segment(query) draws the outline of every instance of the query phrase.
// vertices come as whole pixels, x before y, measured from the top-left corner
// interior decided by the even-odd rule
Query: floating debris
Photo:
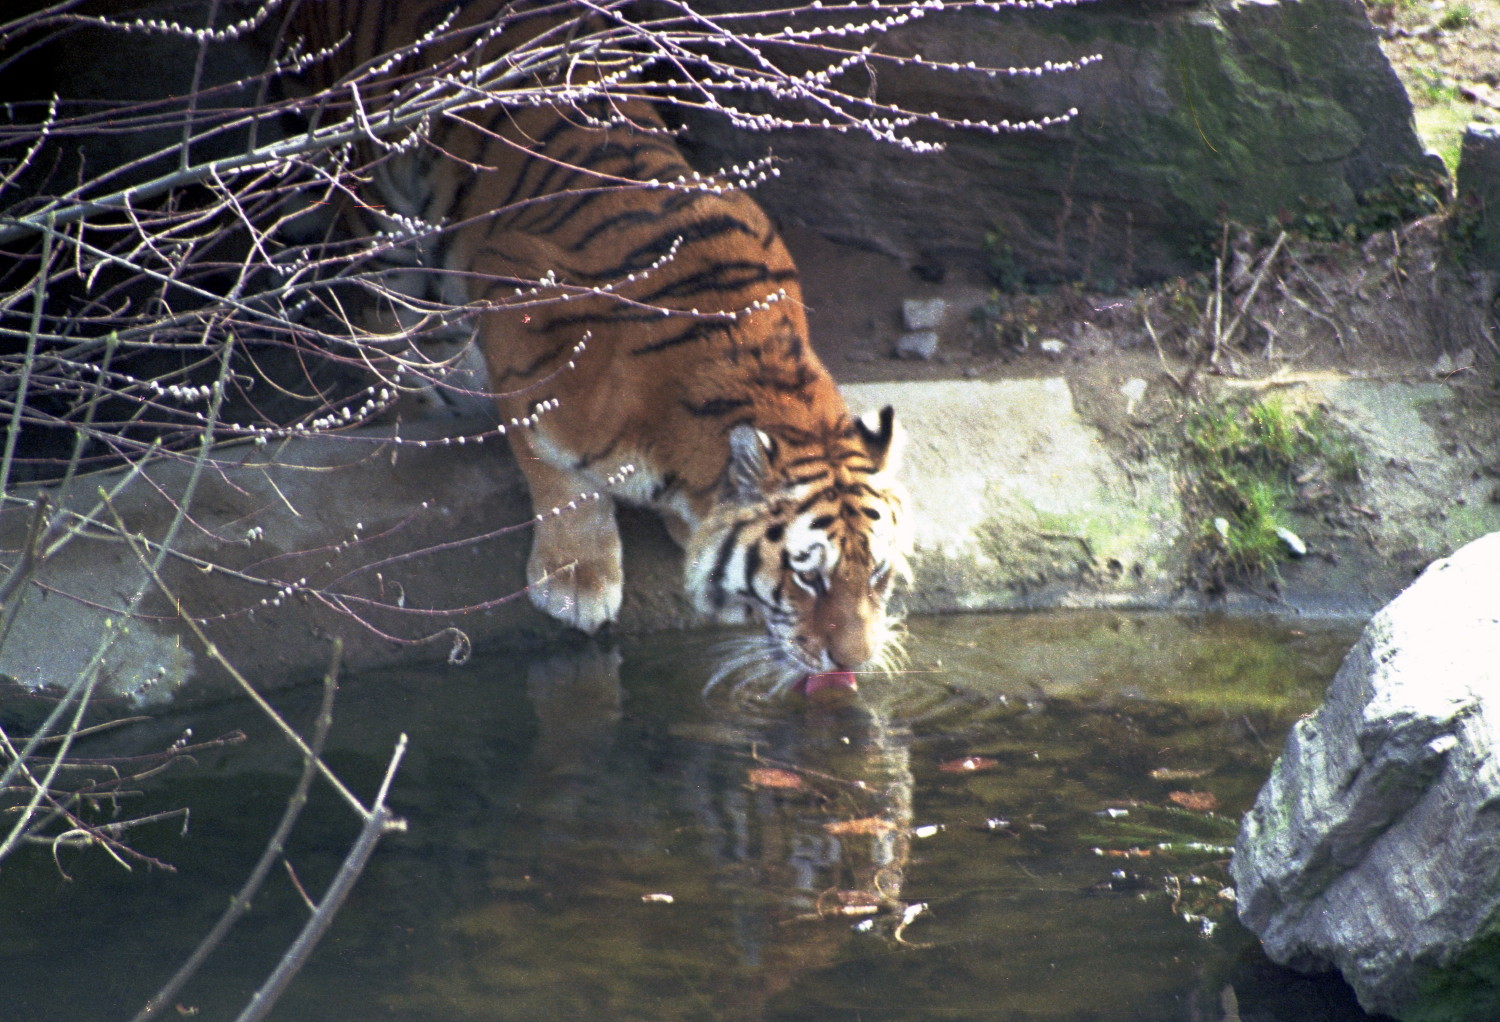
[[[750,768],[747,775],[749,782],[756,787],[779,790],[800,790],[806,787],[806,783],[800,775],[792,771],[773,767]]]
[[[823,829],[832,836],[871,836],[887,833],[895,829],[895,823],[880,817],[867,817],[856,819],[831,821],[823,824]]]
[[[1212,812],[1219,808],[1219,799],[1212,792],[1200,791],[1173,791],[1168,794],[1169,801],[1185,809],[1195,812]]]
[[[982,756],[967,756],[943,762],[938,765],[938,771],[946,773],[970,773],[992,769],[998,765],[998,760]]]
[[[1206,768],[1157,768],[1149,772],[1150,779],[1164,781],[1193,780],[1207,775],[1211,771]]]
[[[1114,870],[1108,879],[1097,882],[1085,890],[1090,895],[1106,894],[1134,894],[1155,890],[1157,885],[1154,880],[1142,874],[1121,870]]]

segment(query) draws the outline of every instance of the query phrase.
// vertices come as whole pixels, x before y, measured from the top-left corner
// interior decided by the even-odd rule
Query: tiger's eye
[[[816,596],[822,596],[826,591],[826,582],[818,571],[802,571],[796,573],[797,581]]]

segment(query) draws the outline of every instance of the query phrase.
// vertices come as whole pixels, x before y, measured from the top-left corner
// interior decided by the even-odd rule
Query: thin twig
[[[177,616],[193,633],[208,656],[226,672],[239,687],[276,726],[304,757],[311,759],[322,776],[362,819],[368,819],[371,813],[362,803],[308,745],[305,741],[266,700],[263,696],[224,655],[199,624],[187,611],[174,591],[166,585],[156,566],[151,564],[111,505],[120,532],[161,593],[169,600]]]
[[[286,840],[307,802],[307,796],[316,771],[315,758],[305,757],[302,773],[281,817],[255,866],[218,921],[174,975],[147,1002],[131,1022],[146,1022],[157,1017],[161,1010],[175,999],[180,990],[219,946],[232,928],[249,909],[276,860],[283,854]],[[332,722],[332,706],[342,659],[342,641],[336,639],[329,667],[324,676],[322,701],[309,747],[315,756],[320,755]]]
[[[1246,294],[1238,303],[1238,310],[1224,333],[1224,344],[1230,343],[1243,318],[1253,302],[1260,287],[1287,237],[1287,233],[1282,231],[1263,260],[1259,270]]]
[[[235,1022],[258,1022],[266,1016],[287,986],[305,964],[350,892],[382,837],[389,832],[406,830],[405,821],[393,815],[383,802],[407,747],[407,736],[403,733],[399,738],[380,788],[365,824],[318,906],[270,976],[251,998]]]

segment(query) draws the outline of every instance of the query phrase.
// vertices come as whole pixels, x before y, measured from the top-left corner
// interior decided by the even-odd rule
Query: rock
[[[947,302],[940,297],[930,299],[908,299],[903,302],[902,313],[904,326],[909,331],[936,330],[940,328],[946,313]]]
[[[1148,381],[1139,377],[1132,377],[1124,382],[1117,391],[1126,399],[1126,414],[1131,415],[1148,390]]]
[[[1500,812],[1500,656],[1500,533],[1491,533],[1430,566],[1410,587],[1373,618],[1341,666],[1321,709],[1295,726],[1256,804],[1243,821],[1231,867],[1237,889],[1240,919],[1260,937],[1271,959],[1303,971],[1337,968],[1354,988],[1364,1009],[1427,1022],[1500,1018],[1500,981],[1494,962],[1500,946]]]
[[[899,358],[918,360],[930,360],[935,356],[939,342],[939,336],[935,330],[925,330],[905,333],[897,340],[896,353]]]
[[[1192,5],[1114,2],[1030,12],[936,11],[893,32],[879,48],[962,65],[1031,65],[1102,56],[1083,70],[1013,76],[938,72],[881,62],[869,85],[877,99],[961,118],[1022,121],[1079,110],[1072,124],[1037,132],[941,131],[922,136],[947,145],[942,155],[920,155],[861,136],[812,131],[751,134],[710,115],[686,114],[699,168],[742,162],[771,148],[781,160],[781,178],[758,189],[756,195],[785,224],[901,258],[909,267],[943,261],[984,267],[1017,283],[1068,278],[1122,286],[1171,276],[1201,267],[1201,247],[1227,216],[1252,225],[1308,206],[1352,211],[1357,195],[1412,173],[1445,173],[1415,135],[1409,99],[1382,52],[1361,0],[1208,0]],[[701,9],[745,9],[744,0],[702,0]]]
[[[1491,270],[1500,270],[1500,126],[1472,123],[1467,127],[1462,143],[1456,183],[1458,201],[1473,216],[1470,257],[1477,264]]]

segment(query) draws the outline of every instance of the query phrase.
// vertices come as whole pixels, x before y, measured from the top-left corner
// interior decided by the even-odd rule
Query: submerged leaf
[[[832,836],[861,836],[882,834],[895,829],[895,824],[881,817],[866,817],[857,819],[831,821],[823,824],[824,830]]]
[[[1177,805],[1194,812],[1211,812],[1219,808],[1219,800],[1212,792],[1198,791],[1173,791],[1168,794],[1168,799]]]
[[[1151,770],[1149,775],[1151,779],[1165,781],[1193,780],[1207,775],[1211,771],[1206,768],[1168,768],[1164,767]]]
[[[747,776],[750,783],[757,787],[782,790],[799,790],[805,787],[804,779],[795,772],[778,768],[763,767],[750,769]]]

